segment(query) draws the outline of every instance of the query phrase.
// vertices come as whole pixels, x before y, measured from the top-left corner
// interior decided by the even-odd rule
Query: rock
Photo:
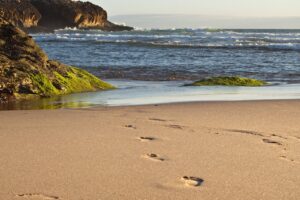
[[[28,32],[51,32],[57,29],[61,29],[68,27],[83,29],[98,29],[108,31],[116,31],[133,30],[132,27],[117,25],[108,21],[107,16],[107,12],[102,8],[89,2],[85,2],[68,0],[0,0],[0,16],[14,25]]]
[[[43,51],[34,41],[31,37],[21,30],[13,25],[0,18],[0,41],[5,41],[0,44],[0,102],[4,102],[22,99],[41,97],[47,97],[55,95],[67,94],[76,92],[93,91],[100,89],[110,89],[114,88],[113,86],[100,80],[91,74],[83,70],[65,65],[57,61],[49,60],[47,55]]]
[[[254,87],[267,85],[267,83],[263,81],[260,80],[247,78],[235,76],[236,77],[227,77],[223,76],[225,77],[214,77],[200,80],[195,82],[191,84],[187,84],[186,86],[241,86]]]
[[[38,23],[41,18],[41,16],[38,10],[31,4],[29,0],[0,0],[0,17],[1,17],[7,20],[15,26],[27,28],[36,27]]]

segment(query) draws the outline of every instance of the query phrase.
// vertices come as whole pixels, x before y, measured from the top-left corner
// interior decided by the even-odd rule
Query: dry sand
[[[197,103],[106,108],[108,107],[80,110],[6,111],[0,112],[0,200],[7,200],[116,200],[120,199],[129,200],[169,200],[186,199],[213,200],[217,199],[228,200],[300,200],[300,101],[261,101],[259,102],[223,102]]]

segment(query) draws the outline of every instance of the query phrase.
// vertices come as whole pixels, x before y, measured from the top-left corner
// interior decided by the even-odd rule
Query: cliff
[[[31,4],[29,0],[0,0],[0,17],[4,18],[5,19],[14,25],[17,26],[26,28],[35,27],[37,26],[39,21],[41,18],[41,16],[38,10]]]
[[[94,76],[83,70],[65,65],[57,61],[49,60],[47,56],[38,45],[34,42],[32,38],[18,28],[0,18],[0,102],[4,102],[39,97],[46,97],[77,92],[90,91],[94,91],[100,89],[110,89],[114,87],[109,84],[105,83]]]
[[[82,29],[99,29],[107,31],[117,31],[132,30],[132,27],[122,26],[114,24],[108,21],[107,16],[107,12],[102,8],[89,2],[85,2],[66,0],[0,0],[0,15],[6,20],[24,30],[31,32],[50,32],[56,29],[61,29],[67,27],[76,27]]]

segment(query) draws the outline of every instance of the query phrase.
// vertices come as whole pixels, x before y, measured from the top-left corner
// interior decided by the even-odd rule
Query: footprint
[[[125,125],[126,129],[127,128],[137,129],[137,127],[132,125]]]
[[[149,118],[149,120],[154,121],[165,122],[169,121],[168,120],[156,118]]]
[[[32,200],[34,199],[39,200],[37,199],[42,200],[55,200],[55,199],[59,200],[60,198],[57,196],[48,195],[40,194],[29,193],[27,194],[19,194],[15,196],[20,197],[28,199],[32,199]]]
[[[295,161],[294,159],[291,159],[285,156],[280,156],[281,159],[292,162],[296,162]]]
[[[170,128],[183,130],[185,128],[183,126],[179,125],[167,125],[165,126]]]
[[[180,179],[186,184],[184,185],[196,187],[198,186],[201,186],[203,184],[204,180],[200,178],[191,176],[184,176]]]
[[[138,139],[143,142],[152,141],[157,139],[153,137],[152,137],[139,137]]]
[[[271,137],[275,137],[283,139],[289,139],[285,137],[280,135],[274,134],[272,134]]]
[[[232,129],[224,129],[231,132],[232,132],[244,134],[252,135],[259,136],[263,137],[264,135],[261,133],[254,131],[246,130]]]
[[[271,144],[280,145],[281,147],[282,144],[281,143],[274,140],[268,139],[263,139],[262,141],[265,143]]]
[[[164,161],[165,159],[156,154],[151,153],[149,154],[144,155],[145,158],[155,161]]]

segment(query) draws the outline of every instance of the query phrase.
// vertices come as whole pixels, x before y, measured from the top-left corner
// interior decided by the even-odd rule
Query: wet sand
[[[211,200],[215,199],[242,200],[258,199],[267,200],[298,200],[300,195],[300,100],[286,101],[219,102],[174,104],[125,107],[104,107],[89,109],[75,109],[23,111],[0,111],[0,200],[50,200],[54,199],[65,200],[85,200],[128,199],[167,200],[198,199]]]

